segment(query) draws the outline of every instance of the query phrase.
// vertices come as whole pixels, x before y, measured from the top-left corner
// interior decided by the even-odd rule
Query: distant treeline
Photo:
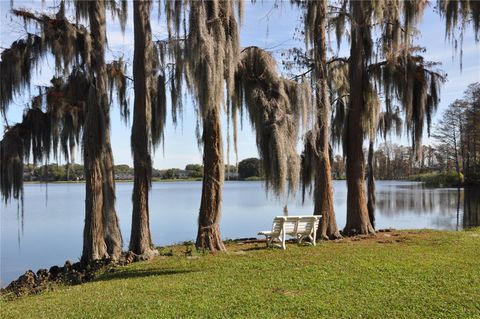
[[[424,146],[423,156],[420,161],[415,161],[411,147],[386,143],[380,145],[375,152],[375,179],[380,180],[402,180],[406,179],[423,180],[423,176],[431,176],[441,172],[450,172],[453,168],[451,162],[443,161],[444,157],[439,151],[430,146]],[[25,181],[84,181],[84,169],[82,164],[66,164],[62,165],[53,163],[36,167],[31,164],[25,165],[24,176]],[[238,162],[238,171],[235,165],[225,166],[225,178],[229,180],[258,180],[263,179],[263,171],[261,161],[257,158],[248,158]],[[203,178],[203,165],[197,164],[187,164],[184,168],[152,169],[152,180],[199,179]],[[134,169],[127,164],[114,165],[115,180],[134,180]],[[332,174],[334,179],[345,179],[345,164],[342,155],[336,155],[332,162]]]
[[[27,181],[80,181],[84,180],[84,169],[83,165],[77,164],[66,164],[62,165],[56,164],[51,164],[39,166],[35,166],[31,164],[26,164],[24,171],[24,179]],[[226,179],[235,180],[253,180],[262,178],[262,170],[260,160],[256,158],[248,158],[238,163],[238,168],[234,165],[225,165],[225,175]],[[152,168],[152,178],[157,180],[186,179],[199,179],[203,178],[203,165],[197,164],[187,164],[184,169],[176,168],[172,168],[161,170]],[[125,164],[113,166],[116,180],[133,180],[134,174],[134,168]]]

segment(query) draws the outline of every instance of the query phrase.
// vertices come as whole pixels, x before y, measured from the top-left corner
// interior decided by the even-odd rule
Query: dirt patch
[[[395,238],[395,242],[402,243],[410,242],[411,240],[412,239],[404,236],[396,239]]]
[[[271,289],[271,292],[275,294],[278,294],[286,296],[294,296],[299,295],[300,292],[299,291],[287,290],[282,288],[276,287]]]

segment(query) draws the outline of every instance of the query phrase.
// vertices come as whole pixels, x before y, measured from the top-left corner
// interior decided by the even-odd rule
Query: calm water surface
[[[78,261],[81,254],[84,213],[85,184],[25,184],[24,213],[23,219],[15,201],[1,208],[1,241],[0,286],[4,286],[28,269],[47,268],[55,264],[63,265],[65,260]],[[380,181],[376,183],[377,197],[376,229],[393,227],[399,229],[426,228],[455,230],[480,224],[480,191],[461,190],[458,194],[456,189],[424,189],[420,184],[412,182],[400,182]],[[283,207],[288,204],[289,215],[303,215],[312,214],[313,206],[311,199],[302,205],[300,195],[287,201],[281,201],[266,197],[262,182],[226,182],[224,190],[221,230],[223,238],[255,237],[259,230],[269,229],[273,216],[282,215]],[[155,245],[166,245],[194,239],[196,235],[196,224],[201,192],[201,182],[173,182],[171,183],[153,183],[150,199],[151,229]],[[130,230],[132,205],[131,200],[133,183],[117,183],[117,212],[120,219],[122,233],[127,249]],[[334,181],[334,201],[339,227],[343,227],[345,223],[347,189],[344,181]]]

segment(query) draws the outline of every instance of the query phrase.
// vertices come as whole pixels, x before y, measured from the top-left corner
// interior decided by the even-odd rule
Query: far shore
[[[78,184],[85,183],[85,180],[81,180],[77,181],[24,181],[25,184]],[[197,181],[201,182],[203,178],[196,178],[174,179],[157,179],[153,178],[151,182],[163,182],[167,183],[174,182],[188,182]],[[225,179],[226,182],[231,181],[249,182],[254,181],[263,181],[263,179],[261,178],[254,178],[252,179],[230,179],[232,180]],[[120,180],[115,180],[115,182],[120,183],[133,183],[134,179],[122,180],[124,179]]]

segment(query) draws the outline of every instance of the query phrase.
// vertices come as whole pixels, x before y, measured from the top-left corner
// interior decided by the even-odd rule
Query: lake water
[[[78,261],[81,254],[84,213],[85,184],[25,184],[24,213],[23,219],[15,201],[1,208],[1,241],[0,286],[4,286],[28,269],[47,268],[55,264],[62,265],[66,259]],[[426,189],[420,184],[412,182],[378,181],[376,185],[377,195],[376,228],[394,228],[401,229],[424,228],[459,230],[467,227],[480,225],[480,191],[448,189]],[[302,206],[300,195],[287,201],[267,198],[261,182],[226,182],[224,189],[221,228],[222,238],[255,237],[258,231],[270,228],[273,216],[282,215],[284,205],[288,204],[289,215],[311,215],[314,207],[310,199]],[[195,239],[197,228],[196,224],[201,192],[201,182],[172,182],[170,183],[153,183],[150,198],[151,228],[154,244],[159,246]],[[127,249],[130,230],[132,205],[131,200],[133,183],[117,183],[117,210],[125,243]],[[334,181],[334,200],[339,228],[345,225],[347,188],[344,181]]]

